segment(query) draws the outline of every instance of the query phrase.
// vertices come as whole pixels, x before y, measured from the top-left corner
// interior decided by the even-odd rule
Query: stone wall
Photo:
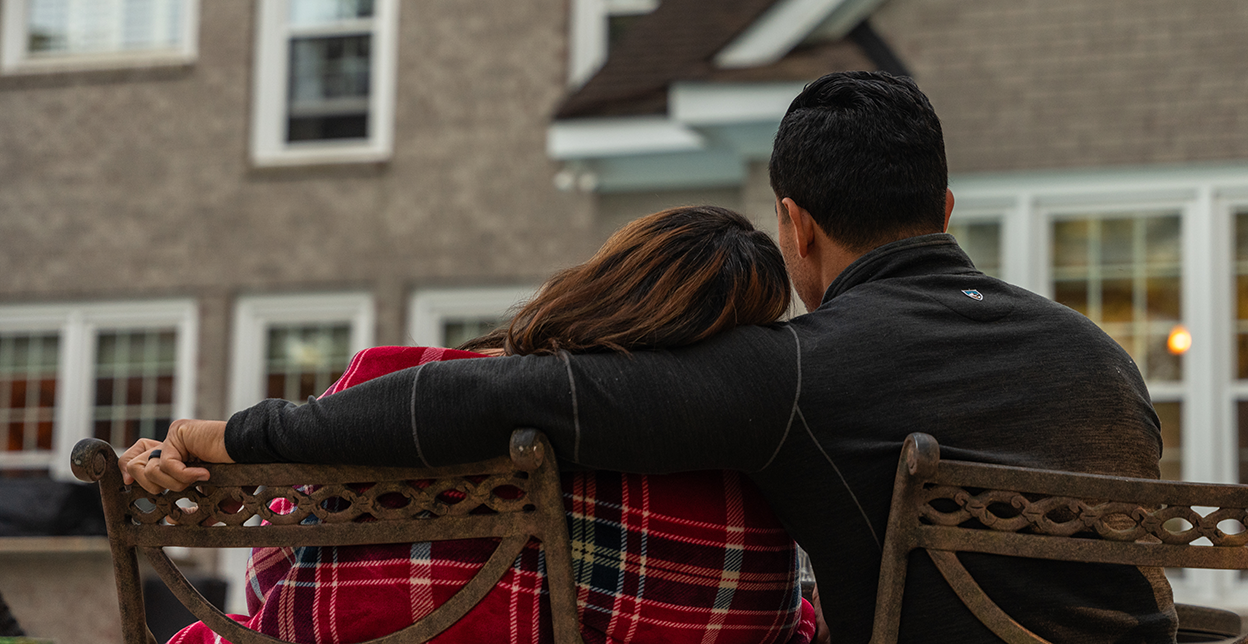
[[[1244,88],[1248,86],[1248,3],[1231,0],[1178,3],[1165,0],[893,0],[883,5],[871,22],[908,65],[942,117],[952,173],[1225,161],[1248,159],[1248,113],[1244,109]]]

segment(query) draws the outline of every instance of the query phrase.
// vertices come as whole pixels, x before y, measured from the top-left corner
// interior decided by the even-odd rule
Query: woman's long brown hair
[[[550,354],[563,350],[575,353],[676,347],[696,342],[739,325],[772,323],[788,310],[790,290],[782,256],[772,240],[740,214],[714,206],[678,207],[636,219],[614,234],[588,262],[556,273],[532,300],[523,306],[508,326],[461,345],[466,351],[501,347],[506,354]]]

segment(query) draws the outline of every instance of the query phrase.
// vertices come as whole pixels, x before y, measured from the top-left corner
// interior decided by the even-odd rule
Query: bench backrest
[[[183,491],[151,495],[138,486],[123,486],[114,448],[102,441],[87,438],[77,444],[71,457],[74,474],[83,481],[99,483],[113,557],[125,643],[137,644],[155,641],[147,627],[136,553],[141,549],[161,579],[196,618],[233,644],[271,643],[281,641],[243,627],[206,601],[167,557],[162,546],[209,547],[290,547],[398,543],[493,537],[502,539],[490,559],[456,595],[417,623],[370,643],[425,642],[455,623],[493,588],[532,536],[542,541],[556,643],[581,642],[559,473],[553,450],[539,431],[521,428],[512,434],[508,456],[463,466],[434,468],[394,468],[281,464],[261,465],[208,465],[210,481]],[[285,498],[294,510],[282,515],[269,508],[274,500]],[[271,525],[243,525],[255,515]]]
[[[1123,564],[1139,566],[1248,569],[1248,493],[1248,486],[1186,483],[1033,469],[940,459],[938,442],[930,435],[915,432],[906,439],[898,466],[881,567],[872,644],[896,643],[909,553],[916,548],[925,549],[948,584],[977,618],[1005,642],[1036,643],[1045,641],[1023,627],[992,602],[958,560],[956,552],[972,552],[1055,560]],[[1229,520],[1239,523],[1238,533],[1227,534],[1217,524]],[[1101,538],[1082,538],[1091,533]]]

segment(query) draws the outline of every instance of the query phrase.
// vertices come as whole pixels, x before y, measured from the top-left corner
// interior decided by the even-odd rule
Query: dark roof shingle
[[[555,119],[664,114],[667,110],[668,88],[673,82],[701,80],[733,82],[812,80],[830,71],[881,68],[855,38],[849,37],[837,41],[796,48],[779,61],[769,65],[739,69],[721,69],[714,66],[714,57],[763,14],[777,0],[663,0],[655,11],[639,19],[614,47],[603,67],[587,82],[568,96],[556,111]]]

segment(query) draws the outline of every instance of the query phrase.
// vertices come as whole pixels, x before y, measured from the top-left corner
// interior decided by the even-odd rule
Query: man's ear
[[[787,224],[792,227],[794,234],[795,249],[800,257],[805,258],[812,252],[816,239],[815,233],[817,225],[808,211],[795,203],[791,198],[784,197],[780,204],[787,216]]]
[[[944,227],[942,232],[947,232],[951,215],[953,211],[955,202],[953,192],[947,188],[946,191],[946,201],[945,208]]]

